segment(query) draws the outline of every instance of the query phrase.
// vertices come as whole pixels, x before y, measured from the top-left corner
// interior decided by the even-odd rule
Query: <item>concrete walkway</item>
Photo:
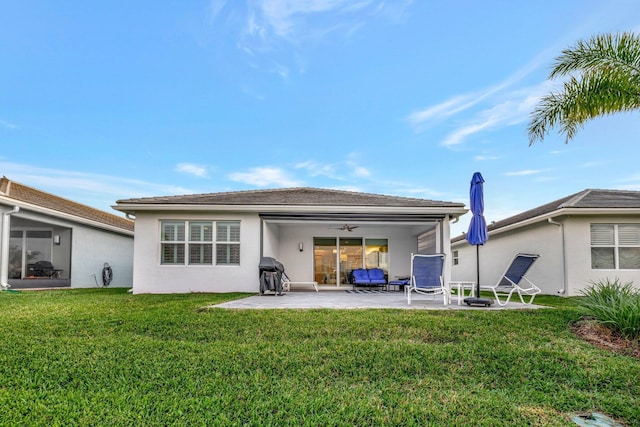
[[[338,309],[359,309],[368,308],[391,309],[463,310],[486,310],[527,309],[542,308],[542,306],[532,305],[524,305],[519,302],[511,302],[502,308],[496,302],[490,307],[468,307],[463,301],[461,305],[457,305],[457,296],[453,296],[450,305],[444,306],[442,296],[436,296],[435,300],[428,296],[412,294],[412,304],[408,306],[406,295],[402,292],[387,292],[381,291],[350,293],[344,290],[333,290],[317,292],[293,291],[280,296],[273,294],[258,295],[210,306],[214,308],[241,309],[321,309],[325,308]]]

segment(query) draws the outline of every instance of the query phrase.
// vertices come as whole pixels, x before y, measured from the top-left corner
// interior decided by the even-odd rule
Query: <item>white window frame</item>
[[[215,222],[211,221],[187,221],[188,225],[187,244],[187,263],[192,266],[195,265],[212,265],[213,263],[214,250],[213,245],[213,227],[215,226]],[[200,239],[192,239],[192,226],[196,226],[200,228]],[[192,247],[196,247],[200,248],[199,253],[199,260],[192,259]],[[211,230],[207,239],[205,231],[205,227],[209,226]],[[205,257],[206,247],[209,247],[210,258]]]
[[[166,220],[160,220],[160,244],[159,263],[163,266],[185,266],[194,267],[221,265],[225,265],[235,266],[239,265],[240,253],[240,221],[234,220],[213,221],[211,220],[186,220],[168,219]],[[163,258],[165,245],[183,246],[183,262],[167,262]],[[210,246],[211,259],[208,255],[204,256],[207,250],[200,250],[199,260],[193,259],[190,248],[195,245],[202,247],[203,245]],[[226,258],[227,262],[219,262],[218,255],[218,251],[222,249],[221,244],[227,249],[230,245],[234,245],[238,248],[234,251],[226,249],[227,254]],[[175,225],[175,233],[173,241],[165,238],[165,225]],[[192,225],[198,225],[203,228],[199,235],[192,239]],[[225,236],[219,236],[218,230],[218,226],[228,224]],[[179,239],[178,227],[184,227],[184,235],[183,239]],[[210,236],[206,236],[204,230],[205,226],[211,226],[211,231]],[[175,261],[179,258],[177,248],[173,256],[173,260]],[[237,227],[234,234],[232,231],[232,227]],[[237,238],[237,240],[231,240]]]
[[[215,261],[216,265],[231,266],[236,266],[240,265],[240,221],[217,221],[215,230],[216,234],[216,240]],[[226,226],[226,229],[224,233],[220,233],[220,226]],[[237,227],[237,236],[234,235],[233,227]],[[224,248],[225,256],[223,261],[221,257],[223,255],[222,250]],[[237,246],[235,252],[231,247]],[[234,254],[237,254],[237,259],[234,259]]]
[[[620,249],[629,248],[640,248],[640,241],[636,244],[625,244],[620,242],[620,226],[635,226],[640,228],[640,223],[623,223],[619,224],[605,223],[592,223],[590,226],[590,249],[591,265],[593,270],[640,270],[640,266],[637,268],[620,268]],[[593,254],[591,250],[594,248],[613,248],[613,258],[614,264],[613,268],[597,268],[593,267]],[[594,244],[592,235],[593,231],[593,226],[613,226],[613,244]]]
[[[188,257],[187,247],[186,243],[188,230],[188,226],[187,221],[181,220],[160,220],[160,235],[160,264],[168,266],[175,265],[179,266],[184,265]],[[172,245],[176,248],[173,255],[174,262],[164,262],[164,249],[166,245]],[[165,239],[165,225],[173,224],[176,229],[174,239]],[[175,261],[178,257],[177,250],[181,245],[183,249],[183,261],[179,262]],[[179,233],[177,229],[181,224],[183,228],[183,239],[179,239]]]

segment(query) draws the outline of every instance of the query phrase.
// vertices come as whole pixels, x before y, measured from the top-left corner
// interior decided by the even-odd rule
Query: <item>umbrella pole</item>
[[[476,292],[475,296],[478,298],[480,297],[480,273],[479,268],[480,270],[479,257],[479,245],[476,245],[476,259],[477,265],[476,263],[477,269]]]
[[[476,247],[477,270],[476,283],[476,292],[474,297],[469,297],[464,299],[465,303],[470,306],[482,306],[489,307],[493,302],[493,300],[485,298],[480,298],[480,275],[479,268],[480,270],[479,257],[479,245],[475,245]]]

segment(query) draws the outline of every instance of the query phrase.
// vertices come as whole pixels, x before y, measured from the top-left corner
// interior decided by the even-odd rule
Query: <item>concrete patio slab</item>
[[[450,305],[444,306],[442,296],[437,296],[435,300],[424,296],[412,296],[412,304],[408,306],[406,296],[401,292],[387,292],[381,291],[352,293],[344,290],[334,291],[309,292],[299,291],[289,292],[281,296],[273,294],[257,295],[210,306],[212,308],[241,309],[365,309],[373,308],[384,309],[443,310],[494,310],[517,309],[535,309],[544,307],[535,305],[524,305],[519,302],[511,302],[502,307],[495,303],[490,307],[470,307],[463,303],[459,306],[455,295]]]

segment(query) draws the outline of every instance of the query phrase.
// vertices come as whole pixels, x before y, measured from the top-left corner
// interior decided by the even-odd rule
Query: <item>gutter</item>
[[[565,232],[564,223],[555,221],[554,218],[548,218],[547,221],[548,223],[561,227],[561,245],[562,255],[563,277],[563,287],[557,291],[557,295],[568,295],[568,281],[567,277],[566,246]]]
[[[399,206],[373,206],[369,205],[353,206],[303,205],[225,205],[203,204],[157,204],[122,204],[112,205],[113,209],[126,213],[134,213],[140,211],[208,211],[283,213],[293,212],[306,213],[374,213],[385,214],[392,213],[415,214],[463,215],[469,211],[463,206],[433,207]]]
[[[9,288],[8,279],[9,244],[10,234],[10,224],[9,217],[20,210],[19,206],[14,206],[12,210],[2,213],[2,229],[0,247],[0,289],[5,290]]]

